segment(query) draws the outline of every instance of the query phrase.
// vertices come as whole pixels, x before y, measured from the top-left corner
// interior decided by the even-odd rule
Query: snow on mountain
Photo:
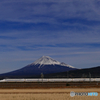
[[[56,64],[60,64],[61,63],[53,59],[48,56],[42,56],[42,57],[35,61],[33,64],[37,64],[44,65],[49,65],[54,64],[52,65]]]
[[[37,60],[36,61],[32,63],[32,65],[36,65],[39,64],[39,66],[40,64],[39,69],[41,65],[59,65],[68,67],[73,68],[75,67],[69,65],[62,62],[62,63],[49,57],[50,56],[43,56]]]
[[[62,62],[59,64],[62,66],[66,66],[72,68],[76,68],[72,66],[64,63]]]

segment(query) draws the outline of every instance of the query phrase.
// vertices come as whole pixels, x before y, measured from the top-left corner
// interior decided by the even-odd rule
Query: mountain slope
[[[77,69],[73,67],[64,63],[61,63],[47,56],[44,56],[40,58],[31,64],[28,65],[20,69],[7,73],[1,74],[0,76],[7,77],[26,77],[39,76],[42,74],[40,73],[47,74],[55,73],[62,72],[72,70],[73,70]]]

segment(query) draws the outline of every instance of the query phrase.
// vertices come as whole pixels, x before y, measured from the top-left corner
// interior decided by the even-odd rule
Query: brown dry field
[[[100,88],[100,82],[90,82],[92,83],[88,82],[43,82],[45,83],[37,82],[4,82],[0,83],[0,89],[15,89],[13,88],[20,89],[33,89],[37,88],[35,89],[40,88],[38,89],[43,88],[44,90],[44,88],[48,89],[46,88]]]
[[[0,89],[0,100],[100,100],[100,88],[62,88],[54,89],[56,88],[53,88],[49,89]],[[70,94],[71,91],[78,92],[98,92],[98,96],[77,96],[71,97]]]
[[[65,82],[57,83],[43,83],[27,82],[18,82],[20,83],[16,82],[6,82],[4,83],[0,83],[0,100],[100,100],[100,83],[94,82],[88,83],[90,82],[78,82],[72,83],[74,82],[65,83],[67,82],[63,83]],[[98,96],[77,96],[71,97],[70,94],[71,91],[78,92],[97,92],[98,94]],[[69,84],[67,87],[66,84]]]

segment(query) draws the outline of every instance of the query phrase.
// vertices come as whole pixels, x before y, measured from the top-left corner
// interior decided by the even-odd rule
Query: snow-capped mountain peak
[[[40,64],[39,69],[41,65],[59,65],[68,67],[73,68],[74,68],[74,67],[64,63],[62,63],[49,57],[50,56],[43,56],[37,60],[33,63],[32,64],[32,65],[36,65],[39,64],[39,66]]]
[[[53,59],[48,56],[43,56],[37,60],[32,64],[34,64],[47,65],[53,65],[51,64],[55,65],[53,64],[59,64],[61,63]]]

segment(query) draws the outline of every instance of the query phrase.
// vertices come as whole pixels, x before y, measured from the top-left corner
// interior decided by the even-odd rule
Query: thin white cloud
[[[49,22],[56,23],[56,18],[61,19],[76,18],[80,18],[90,20],[95,20],[100,21],[100,12],[99,14],[100,8],[99,6],[100,4],[98,0],[86,0],[82,1],[76,0],[59,0],[49,1],[45,0],[41,2],[40,0],[38,1],[39,0],[34,1],[30,0],[20,0],[14,1],[16,0],[5,0],[0,3],[0,20],[17,21],[34,22],[41,22],[41,18],[43,22]],[[49,20],[49,19],[54,19],[50,21]],[[45,20],[46,19],[48,20]]]
[[[57,32],[53,31],[49,31],[51,32],[46,31],[42,32],[44,31],[41,32],[41,30],[39,31],[34,31],[30,30],[32,31],[20,31],[8,33],[9,34],[5,33],[1,34],[0,36],[4,36],[8,37],[8,38],[1,38],[0,41],[0,45],[5,45],[13,47],[20,46],[27,46],[27,48],[31,46],[38,45],[43,45],[41,46],[49,45],[53,45],[55,46],[56,44],[75,43],[100,43],[100,36],[99,32],[91,31],[78,31],[80,32],[76,31],[77,32],[73,31],[75,32],[71,31],[55,31]],[[13,37],[12,38],[11,40],[11,38],[9,39],[9,37]],[[16,39],[13,39],[14,38]]]

